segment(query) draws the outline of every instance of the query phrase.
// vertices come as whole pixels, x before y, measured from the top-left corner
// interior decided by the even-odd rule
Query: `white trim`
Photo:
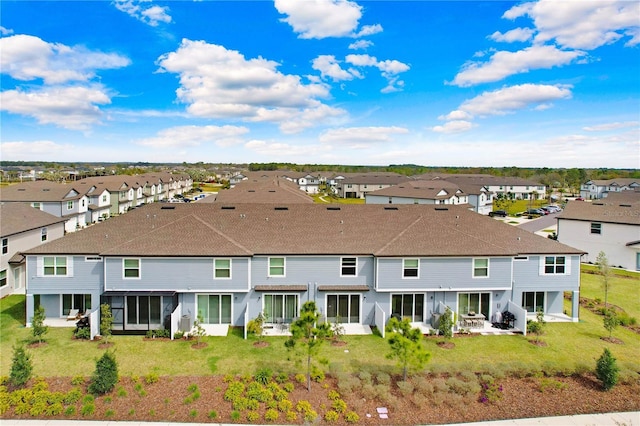
[[[472,259],[472,279],[486,279],[490,278],[490,258],[488,257],[475,257],[473,258]],[[485,260],[487,261],[487,265],[486,267],[487,271],[487,275],[485,276],[476,276],[475,274],[476,268],[477,270],[475,263],[476,260]],[[481,269],[483,268],[479,268],[477,269]]]
[[[328,296],[342,296],[344,295],[349,296],[348,301],[348,305],[349,313],[351,313],[351,300],[350,296],[358,296],[358,309],[358,322],[345,321],[341,318],[340,324],[362,324],[363,298],[364,294],[361,292],[327,292],[324,296],[325,307],[324,311],[324,316],[327,322],[328,320]],[[338,307],[335,308],[338,310]]]
[[[213,258],[213,279],[216,280],[231,280],[232,276],[233,262],[231,258]],[[228,260],[229,262],[229,276],[227,277],[216,277],[216,272],[219,268],[216,268],[216,261],[218,261],[219,260]],[[220,270],[226,270],[221,268],[220,268]]]
[[[123,257],[122,260],[122,279],[125,280],[140,280],[142,277],[142,265],[141,258],[127,257]],[[126,277],[125,274],[125,261],[127,260],[137,260],[138,262],[138,276],[136,277]],[[129,268],[132,269],[134,268]]]
[[[234,309],[234,294],[230,294],[229,292],[214,292],[204,292],[196,293],[195,302],[196,320],[199,314],[198,305],[198,295],[215,296],[219,296],[221,301],[221,296],[230,296],[231,300],[230,301],[230,321],[228,324],[229,325],[232,326],[234,322],[234,317],[233,313]],[[203,324],[218,325],[227,325],[226,323],[218,322],[220,323],[211,323],[203,322]],[[220,311],[221,314],[221,308]]]
[[[404,279],[419,279],[420,277],[420,258],[418,257],[405,257],[407,258],[402,258],[401,271],[401,278]],[[415,269],[413,268],[405,268],[405,261],[409,260],[417,260],[418,263],[416,268],[417,270],[417,275],[415,276],[405,276],[405,270],[408,269]]]
[[[267,259],[267,277],[282,278],[286,277],[286,257],[284,256],[269,256]],[[272,275],[271,272],[271,259],[283,259],[283,274],[281,275]],[[280,267],[278,266],[273,266],[276,267]]]
[[[356,256],[341,256],[340,259],[339,269],[340,275],[338,275],[342,278],[353,278],[358,277],[358,257]],[[344,275],[343,272],[343,267],[344,267],[343,263],[344,259],[355,259],[355,272],[353,275],[349,274],[350,275]]]

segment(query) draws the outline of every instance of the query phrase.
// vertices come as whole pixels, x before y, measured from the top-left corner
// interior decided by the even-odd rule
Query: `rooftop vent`
[[[384,210],[398,210],[398,207],[384,207]]]
[[[221,209],[224,210],[235,210],[235,206],[222,206]]]
[[[630,204],[620,204],[620,207],[632,207],[632,205]]]
[[[342,209],[339,207],[326,207],[327,210],[332,211],[339,211]]]
[[[288,210],[288,207],[280,207],[278,206],[274,208],[274,210],[279,211],[284,211]]]
[[[273,193],[277,192],[274,190],[269,190],[268,192]]]
[[[254,190],[248,190],[248,192],[253,193],[256,191]]]
[[[435,210],[438,211],[447,211],[450,210],[446,207],[436,207]]]
[[[175,206],[163,206],[162,205],[161,210],[174,210],[175,208]]]

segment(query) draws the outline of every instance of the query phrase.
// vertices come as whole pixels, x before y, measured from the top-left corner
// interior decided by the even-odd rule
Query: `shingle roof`
[[[615,223],[633,225],[640,225],[640,194],[635,195],[636,201],[631,200],[630,202],[620,201],[614,201],[615,197],[609,197],[592,202],[576,201],[572,201],[568,202],[564,210],[558,217],[559,220],[568,220],[593,221],[607,223]],[[618,200],[624,200],[627,198],[622,196]],[[630,190],[629,195],[634,194]]]
[[[20,183],[2,187],[0,191],[0,201],[15,202],[57,202],[75,200],[81,198],[85,192],[76,188],[76,183],[60,183],[48,181],[33,181]]]
[[[54,216],[48,213],[39,210],[23,203],[15,203],[0,203],[0,235],[3,237],[16,234],[66,221],[66,219]]]
[[[581,254],[579,250],[455,206],[444,207],[421,205],[347,205],[291,204],[285,207],[263,204],[240,203],[235,206],[199,203],[166,205],[153,203],[38,247],[26,252],[30,254],[93,254],[121,256],[237,256],[264,255],[333,255],[340,254],[390,256],[511,256],[521,254]]]
[[[228,190],[220,191],[216,197],[215,203],[233,204],[234,203],[272,203],[279,204],[302,203],[313,203],[312,198],[304,192],[299,189],[298,185],[286,179],[275,176],[270,176],[259,178],[257,177],[239,182],[234,188]]]
[[[391,196],[421,199],[448,199],[454,196],[465,196],[466,194],[461,190],[459,186],[454,183],[444,181],[422,180],[404,182],[387,188],[369,192],[367,195],[384,196]]]

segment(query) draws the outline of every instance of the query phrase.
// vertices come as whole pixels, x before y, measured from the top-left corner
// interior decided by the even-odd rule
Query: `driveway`
[[[557,214],[551,214],[543,216],[539,218],[528,221],[517,226],[522,229],[526,230],[533,233],[547,229],[555,229],[557,226],[557,222],[556,220]]]

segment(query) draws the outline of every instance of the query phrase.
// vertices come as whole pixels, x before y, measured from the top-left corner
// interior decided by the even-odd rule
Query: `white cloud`
[[[350,147],[351,148],[367,148],[374,144],[393,142],[393,135],[409,134],[409,130],[402,127],[392,126],[390,127],[362,127],[340,128],[327,130],[319,136],[319,141],[324,144],[330,144]]]
[[[351,72],[340,67],[340,61],[336,60],[335,56],[331,55],[320,55],[312,61],[312,68],[318,70],[323,78],[328,77],[335,81],[351,80],[355,77],[361,78],[360,74],[356,71]]]
[[[527,28],[516,28],[505,33],[501,33],[497,31],[492,34],[489,38],[495,41],[500,42],[509,42],[507,43],[516,42],[524,42],[530,40],[534,33],[533,29]]]
[[[124,67],[130,64],[129,59],[121,55],[90,51],[83,47],[70,47],[62,44],[46,42],[37,37],[28,35],[16,35],[0,39],[0,50],[2,54],[0,58],[0,69],[5,73],[16,79],[27,81],[42,78],[46,84],[58,84],[73,81],[87,81],[95,76],[95,71],[101,69],[114,69]]]
[[[625,128],[638,128],[640,125],[640,121],[631,121],[629,122],[619,122],[607,123],[596,125],[584,127],[583,130],[591,132],[607,131],[620,129]]]
[[[391,77],[387,77],[388,83],[380,92],[383,93],[389,93],[402,91],[404,87],[404,81],[395,76]]]
[[[408,71],[410,68],[408,65],[396,60],[388,60],[378,61],[377,58],[366,54],[351,54],[346,56],[345,60],[346,62],[358,67],[374,67],[378,69],[383,77],[387,80],[387,86],[382,89],[380,93],[388,93],[400,91],[404,88],[404,81],[400,80],[397,74]]]
[[[459,133],[467,131],[474,127],[474,125],[472,122],[464,120],[453,120],[448,122],[441,126],[435,126],[431,128],[434,132],[443,133]]]
[[[134,141],[135,144],[157,148],[176,148],[192,146],[199,146],[204,143],[211,142],[221,146],[229,146],[238,144],[243,142],[244,140],[241,136],[249,132],[249,129],[245,127],[229,126],[196,126],[193,125],[189,126],[179,126],[166,129],[159,131],[155,137]]]
[[[515,52],[499,51],[493,54],[488,62],[471,62],[464,65],[462,71],[456,75],[451,84],[463,87],[467,87],[476,84],[498,81],[515,74],[525,73],[532,69],[546,69],[569,64],[579,58],[584,57],[587,53],[580,51],[566,51],[560,50],[553,46],[541,45],[531,47]]]
[[[360,6],[354,2],[346,0],[308,0],[304,1],[294,0],[275,0],[274,4],[279,13],[288,16],[280,21],[288,23],[299,36],[304,39],[335,37],[350,37],[356,29],[362,15]]]
[[[14,31],[10,29],[8,29],[2,26],[0,26],[0,35],[5,36],[13,34]]]
[[[262,140],[251,140],[244,145],[245,148],[258,154],[267,161],[272,159],[285,158],[295,159],[306,158],[312,156],[316,157],[324,152],[326,148],[318,145],[291,144],[278,142],[270,142]]]
[[[383,32],[383,27],[379,24],[375,24],[373,25],[364,25],[358,33],[353,36],[357,38],[373,35],[378,33]]]
[[[35,91],[26,92],[18,90],[8,90],[0,93],[0,109],[11,113],[25,115],[33,117],[41,124],[53,124],[59,127],[76,130],[86,130],[93,124],[99,123],[102,116],[101,112],[97,105],[110,104],[110,98],[102,87],[98,85],[90,87],[50,87]]]
[[[357,66],[377,66],[378,62],[376,58],[366,54],[351,54],[347,55],[345,59],[347,62]]]
[[[475,116],[503,115],[527,108],[533,105],[548,103],[555,100],[567,99],[571,98],[571,93],[570,86],[558,85],[546,85],[524,84],[520,85],[512,86],[489,92],[485,92],[474,98],[465,101],[458,109]]]
[[[319,125],[324,119],[345,114],[345,110],[329,107],[317,99],[329,97],[328,87],[324,84],[314,83],[304,84],[298,75],[286,75],[277,71],[278,63],[260,57],[251,59],[247,59],[237,51],[229,50],[222,46],[184,39],[177,51],[160,56],[158,60],[160,70],[180,74],[180,86],[176,91],[178,99],[187,105],[187,111],[196,116],[210,118],[233,118],[251,121],[266,121],[278,123],[290,129],[296,128],[296,121],[301,120],[298,128]],[[316,120],[307,122],[305,116],[314,116]]]
[[[4,159],[9,161],[44,158],[49,158],[63,152],[72,150],[74,146],[67,144],[61,144],[47,140],[25,142],[27,141],[3,141],[0,145],[0,156]]]
[[[352,43],[347,47],[351,50],[367,49],[369,47],[373,46],[374,43],[368,40],[359,40]]]
[[[640,25],[640,3],[636,1],[617,0],[573,1],[539,0],[541,1],[527,3],[516,6],[505,13],[503,17],[509,19],[513,19],[527,15],[532,18],[536,28],[537,34],[535,38],[535,43],[543,43],[553,41],[566,48],[591,50],[601,46],[615,42],[625,36],[633,37],[627,45],[637,45],[639,41],[638,36],[638,29]]]
[[[459,110],[455,110],[446,115],[443,115],[438,117],[439,120],[467,120],[472,118],[472,117],[468,112]]]
[[[170,23],[172,19],[168,12],[169,12],[169,8],[151,4],[149,0],[115,0],[113,4],[119,10],[150,26],[155,27],[162,23]]]

